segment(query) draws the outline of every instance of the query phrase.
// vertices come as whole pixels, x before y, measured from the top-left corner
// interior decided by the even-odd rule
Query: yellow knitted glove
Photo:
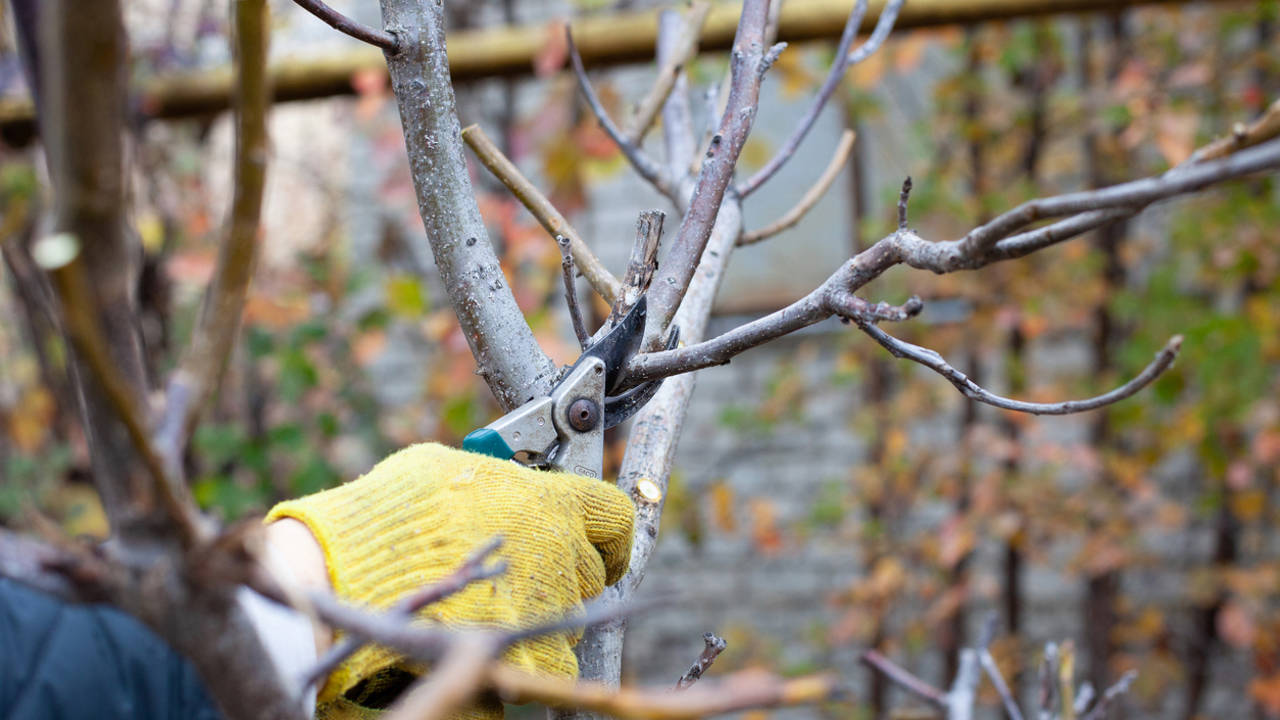
[[[449,626],[527,627],[563,617],[622,576],[629,564],[634,508],[627,496],[610,483],[571,475],[532,470],[510,462],[432,444],[420,444],[392,454],[359,479],[332,490],[276,505],[266,519],[295,518],[308,526],[324,551],[330,580],[339,598],[385,610],[402,597],[453,572],[471,553],[496,535],[504,539],[497,554],[508,562],[506,572],[493,579],[473,583],[464,590],[421,611],[422,617]],[[523,641],[510,648],[503,659],[526,670],[572,678],[578,669],[572,649],[581,633],[548,635]],[[319,693],[318,704],[341,701],[341,696],[362,681],[388,668],[421,672],[384,648],[365,647],[332,673]]]

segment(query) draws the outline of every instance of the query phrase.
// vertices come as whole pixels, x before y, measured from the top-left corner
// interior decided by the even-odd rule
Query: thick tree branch
[[[508,189],[529,211],[552,237],[563,236],[568,238],[574,262],[592,287],[607,303],[614,304],[621,289],[619,282],[603,265],[572,226],[545,196],[518,169],[487,136],[478,125],[472,125],[462,130],[462,137],[483,165],[501,181]]]
[[[867,10],[867,0],[858,0],[850,14],[841,36],[832,67],[810,106],[795,129],[771,160],[748,180],[738,186],[739,195],[746,197],[756,190],[777,172],[793,155],[817,119],[825,105],[843,79],[848,68],[861,62],[876,52],[883,44],[892,30],[905,0],[889,0],[882,11],[872,34],[861,46],[854,50],[850,49]]]
[[[219,251],[218,262],[189,348],[169,382],[165,410],[155,437],[169,476],[181,479],[183,450],[205,404],[220,382],[240,328],[242,311],[255,263],[269,149],[267,114],[272,96],[266,70],[269,24],[266,5],[262,2],[234,2],[233,9],[236,84],[234,90],[235,147],[232,203],[224,240]]]
[[[769,0],[745,0],[730,61],[730,89],[725,111],[706,151],[688,209],[650,293],[647,345],[651,349],[658,346],[678,308],[705,250],[739,157],[755,118],[763,75],[775,56],[774,49],[765,49],[763,42]]]
[[[846,129],[842,135],[834,154],[830,162],[814,185],[809,188],[799,202],[775,222],[761,229],[744,233],[738,242],[739,246],[750,245],[769,238],[794,226],[813,208],[826,192],[839,174],[851,152],[856,135],[853,130]]]
[[[696,56],[699,36],[711,7],[709,2],[700,0],[691,4],[682,17],[683,28],[670,54],[661,59],[658,74],[653,85],[645,96],[637,105],[634,113],[623,131],[623,136],[634,146],[640,145],[672,91],[685,65]]]
[[[380,48],[394,55],[397,51],[397,37],[390,33],[368,27],[351,19],[319,0],[293,0],[296,4],[303,8],[335,29],[349,36]]]
[[[571,28],[566,24],[565,31],[571,63],[580,88],[591,110],[606,132],[623,153],[637,173],[647,181],[663,195],[676,202],[677,193],[670,179],[659,164],[650,158],[616,126],[597,96],[586,73],[581,57],[574,42]]]
[[[384,26],[399,39],[399,51],[386,58],[398,103],[420,211],[440,275],[479,369],[498,401],[508,410],[536,396],[548,392],[557,370],[538,345],[507,284],[481,218],[467,170],[446,53],[442,6],[435,2],[424,3],[413,0],[381,0]]]

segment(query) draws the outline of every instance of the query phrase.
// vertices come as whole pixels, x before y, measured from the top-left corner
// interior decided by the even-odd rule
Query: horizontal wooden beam
[[[449,61],[455,81],[531,74],[538,54],[562,32],[558,24],[495,27],[454,33],[448,37]],[[1107,12],[1140,5],[1183,3],[1187,0],[910,0],[903,8],[897,27],[904,29],[960,25],[1059,14]],[[277,101],[305,100],[352,93],[351,77],[362,70],[386,71],[381,50],[356,45],[350,50],[318,58],[279,60],[270,68]],[[229,66],[206,70],[165,74],[141,83],[136,110],[145,118],[179,118],[214,114],[228,109],[231,76]],[[652,60],[657,37],[657,13],[653,10],[588,17],[574,22],[574,38],[587,66],[598,67]],[[838,37],[855,0],[787,0],[781,12],[778,38],[792,43]],[[724,51],[731,46],[741,3],[725,2],[714,6],[703,28],[700,48],[705,52]],[[27,99],[0,100],[0,137],[10,144],[25,144],[33,132],[33,109]],[[872,0],[863,30],[870,31],[885,0]],[[1215,3],[1254,4],[1240,0],[1206,0]]]

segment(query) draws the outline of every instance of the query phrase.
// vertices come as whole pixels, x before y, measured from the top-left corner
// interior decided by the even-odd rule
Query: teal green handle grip
[[[497,431],[489,428],[479,428],[469,433],[464,439],[462,445],[463,450],[493,457],[504,460],[511,459],[515,453]]]

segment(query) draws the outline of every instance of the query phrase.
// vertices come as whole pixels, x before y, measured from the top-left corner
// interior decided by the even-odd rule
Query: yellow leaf
[[[713,483],[710,489],[710,495],[712,507],[712,520],[716,528],[723,532],[730,533],[736,531],[736,522],[734,510],[734,494],[732,489],[724,480]]]

